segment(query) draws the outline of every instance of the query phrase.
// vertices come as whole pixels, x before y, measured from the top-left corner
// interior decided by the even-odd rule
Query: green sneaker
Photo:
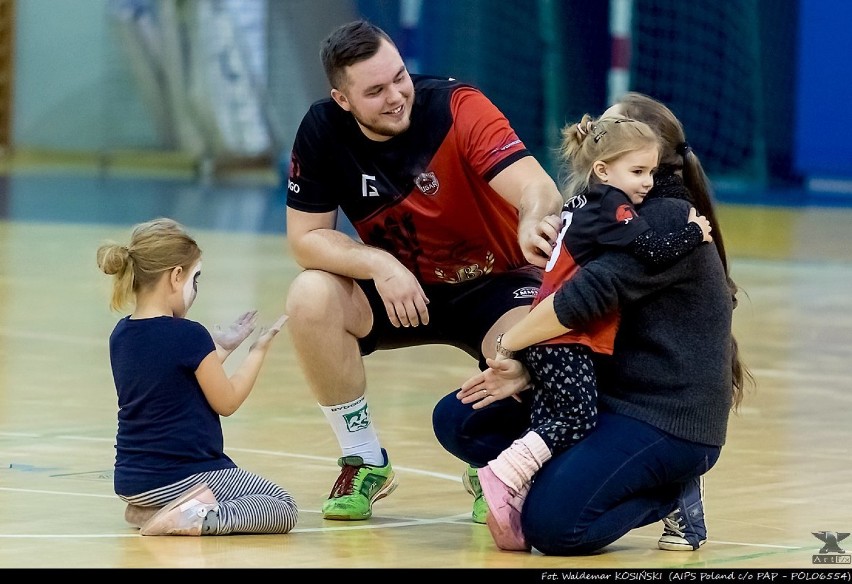
[[[488,507],[485,499],[482,490],[478,476],[478,469],[469,465],[462,477],[462,481],[468,493],[474,496],[472,519],[475,523],[482,524],[486,524],[486,518],[488,511]]]
[[[339,458],[338,463],[342,470],[328,498],[322,506],[323,519],[351,521],[369,519],[372,514],[372,503],[390,494],[398,485],[386,451],[382,449],[385,464],[381,467],[366,465],[360,456],[350,456]]]

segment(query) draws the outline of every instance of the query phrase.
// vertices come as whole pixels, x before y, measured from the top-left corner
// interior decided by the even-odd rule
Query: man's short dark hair
[[[368,59],[377,53],[383,39],[394,45],[392,38],[380,28],[364,20],[358,20],[342,25],[335,30],[321,43],[320,56],[327,78],[332,88],[339,89],[345,82],[345,68],[361,61]]]

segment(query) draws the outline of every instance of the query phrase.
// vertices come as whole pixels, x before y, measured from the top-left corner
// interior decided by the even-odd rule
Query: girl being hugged
[[[488,363],[492,366],[501,359],[519,359],[525,366],[533,393],[530,430],[477,473],[489,508],[487,523],[499,548],[511,550],[528,549],[520,529],[520,510],[534,474],[553,456],[576,444],[594,428],[597,417],[597,383],[592,353],[612,354],[619,317],[615,311],[582,330],[554,330],[536,322],[536,305],[553,301],[552,295],[580,269],[606,251],[625,251],[642,261],[650,272],[666,269],[702,243],[712,241],[710,223],[692,207],[684,229],[660,235],[636,211],[653,186],[660,155],[659,136],[647,124],[616,114],[594,120],[589,115],[563,129],[562,158],[568,171],[567,196],[559,220],[560,230],[531,313],[497,339],[496,360]],[[457,397],[477,409],[514,394],[524,386],[516,384],[495,385],[486,381],[496,373],[489,369],[467,380]]]
[[[275,483],[238,467],[225,453],[220,416],[232,415],[250,394],[271,343],[287,319],[284,314],[269,329],[262,328],[236,372],[229,377],[223,366],[224,359],[256,329],[256,311],[245,312],[227,330],[210,333],[204,326],[185,317],[197,295],[202,251],[182,225],[166,217],[136,225],[128,245],[105,243],[97,250],[98,267],[113,278],[111,310],[119,311],[133,302],[133,313],[118,321],[109,339],[110,359],[119,405],[114,480],[114,491],[128,505],[124,519],[140,528],[141,535],[207,535],[288,533],[296,524],[299,510],[291,495]]]

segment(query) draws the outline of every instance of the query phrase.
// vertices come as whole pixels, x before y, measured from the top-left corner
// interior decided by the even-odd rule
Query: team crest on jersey
[[[424,172],[417,176],[414,182],[418,189],[423,193],[427,195],[435,195],[439,188],[439,182],[434,172]]]
[[[632,220],[637,216],[633,208],[630,205],[624,204],[618,207],[615,214],[616,220],[620,223],[628,224]]]

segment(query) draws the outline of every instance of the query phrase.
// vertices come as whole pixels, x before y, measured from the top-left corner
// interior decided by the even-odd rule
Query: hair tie
[[[680,156],[684,157],[692,150],[688,142],[684,141],[676,146],[675,150]]]

